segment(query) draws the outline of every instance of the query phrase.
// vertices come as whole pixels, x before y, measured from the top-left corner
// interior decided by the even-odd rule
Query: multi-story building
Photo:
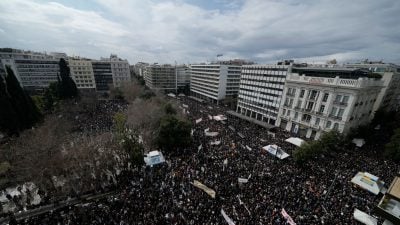
[[[231,61],[222,61],[209,64],[196,64],[190,65],[190,91],[193,96],[212,101],[217,103],[222,100],[227,99],[236,99],[239,89],[240,77],[242,65],[249,64],[253,64],[250,62],[246,62],[242,60],[235,60]]]
[[[47,87],[51,82],[57,82],[57,79],[59,71],[59,66],[58,64],[59,60],[50,55],[43,53],[33,52],[29,51],[25,51],[14,49],[0,49],[0,56],[1,62],[3,66],[7,65],[11,67],[15,74],[21,85],[28,90],[42,90]]]
[[[351,128],[355,128],[368,122],[376,101],[383,85],[382,81],[367,70],[345,68],[299,67],[293,67],[288,73],[276,124],[278,126],[300,136],[314,139],[318,139],[323,132],[334,130],[344,133],[348,132]]]
[[[190,73],[189,68],[185,65],[181,65],[176,67],[177,81],[177,85],[178,89],[181,88],[185,88],[185,87],[190,85]]]
[[[286,77],[290,65],[244,65],[241,70],[240,85],[236,112],[250,118],[274,125],[277,119]]]
[[[382,79],[384,83],[384,85],[375,103],[374,107],[374,111],[379,110],[377,109],[381,108],[388,111],[396,110],[400,108],[400,66],[393,64],[389,63],[364,61],[363,63],[351,64],[344,65],[348,68],[364,68],[369,70],[372,72],[382,75]]]
[[[145,67],[144,72],[143,74],[146,85],[147,86],[151,89],[158,90],[171,91],[175,91],[177,88],[177,82],[176,75],[177,77],[175,66],[173,66],[168,64],[162,65],[155,64]]]
[[[68,61],[69,62],[70,72],[72,78],[75,82],[78,89],[88,91],[92,91],[96,90],[96,84],[92,65],[91,60],[82,58],[74,57],[75,58],[70,57]]]
[[[144,72],[145,68],[146,67],[150,65],[151,64],[143,62],[139,62],[135,64],[134,67],[134,72],[136,76],[144,77],[142,76],[144,76]]]
[[[129,68],[129,64],[127,60],[123,60],[112,54],[110,57],[111,66],[113,78],[113,81],[114,87],[119,87],[124,83],[130,82],[131,80],[130,72]]]
[[[100,92],[106,92],[110,90],[110,87],[114,86],[113,85],[113,75],[110,61],[104,60],[98,60],[94,61],[93,59],[92,63],[94,78],[95,80],[96,90]]]

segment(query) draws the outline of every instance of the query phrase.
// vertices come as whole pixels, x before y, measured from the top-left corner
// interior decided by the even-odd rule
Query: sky
[[[196,63],[214,61],[217,54],[224,54],[218,59],[225,60],[239,58],[253,61],[260,64],[275,63],[280,60],[293,59],[299,62],[319,63],[334,59],[340,63],[357,61],[365,59],[378,60],[400,64],[400,0],[237,0],[61,0],[57,1],[35,0],[0,0],[0,47],[8,47],[28,50],[54,52],[64,52],[69,55],[93,58],[107,57],[112,53],[126,59],[132,64],[140,61],[152,63]]]

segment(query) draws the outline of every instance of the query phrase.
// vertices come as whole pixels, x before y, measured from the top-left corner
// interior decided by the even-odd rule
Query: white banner
[[[207,193],[207,194],[213,198],[215,198],[216,193],[213,189],[209,188],[200,182],[196,180],[195,179],[193,183],[191,183],[191,184]]]
[[[212,141],[211,140],[210,145],[220,145],[221,143],[221,141],[219,140],[215,140],[217,141]]]
[[[200,118],[196,120],[196,124],[200,123],[202,120],[202,118]]]
[[[229,225],[235,225],[234,221],[227,215],[223,209],[221,209],[221,213],[224,218],[228,224]]]
[[[238,182],[241,183],[248,183],[248,179],[244,178],[238,178]]]
[[[288,223],[291,225],[296,225],[296,224],[293,220],[287,213],[283,207],[281,213],[283,217],[287,220],[287,224]]]

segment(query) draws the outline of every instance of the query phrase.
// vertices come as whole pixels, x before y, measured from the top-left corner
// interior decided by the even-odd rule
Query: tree
[[[191,143],[191,125],[188,121],[178,119],[174,116],[170,115],[166,115],[161,119],[157,137],[157,143],[159,148],[165,150],[172,152],[177,149],[182,150],[186,147]]]
[[[2,76],[0,74],[0,104],[1,108],[0,113],[0,130],[10,135],[17,133],[19,127],[21,126],[16,114],[16,113],[10,101],[11,98],[7,90],[7,87],[5,82]]]
[[[164,110],[167,115],[175,115],[177,114],[177,110],[173,107],[171,103],[167,103],[164,107]]]
[[[41,119],[41,115],[30,96],[23,90],[14,74],[13,70],[8,66],[6,67],[7,75],[5,80],[6,84],[7,91],[10,97],[10,102],[15,112],[17,118],[21,125],[17,128],[19,130],[30,127],[34,124]]]
[[[61,98],[64,99],[77,97],[78,95],[78,90],[75,83],[71,77],[70,76],[70,69],[67,64],[65,60],[62,57],[59,62],[60,73],[61,81],[59,93]]]
[[[400,161],[400,128],[397,128],[391,138],[390,142],[385,146],[385,156],[394,160],[395,161]]]

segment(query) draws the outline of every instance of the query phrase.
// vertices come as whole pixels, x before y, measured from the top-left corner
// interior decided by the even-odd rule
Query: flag
[[[227,215],[223,209],[221,209],[221,213],[224,218],[229,225],[235,225],[234,221]]]

